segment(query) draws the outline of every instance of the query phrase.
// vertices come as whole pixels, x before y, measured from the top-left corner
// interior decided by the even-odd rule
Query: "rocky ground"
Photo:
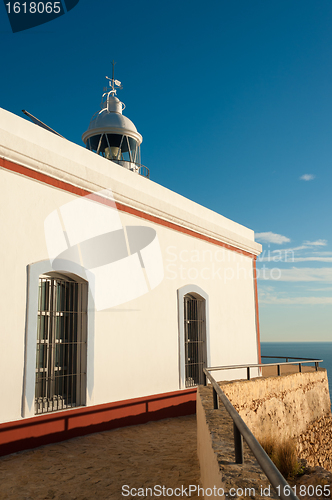
[[[298,443],[298,452],[300,457],[305,459],[310,467],[319,466],[324,468],[332,472],[332,415],[328,415],[322,417],[311,423],[305,433],[300,434],[297,439]]]
[[[306,500],[318,499],[321,500],[328,498],[332,498],[332,472],[328,471],[323,468],[318,466],[314,467],[306,466],[304,475],[289,480],[289,481],[299,499]]]
[[[50,445],[0,458],[0,500],[47,500],[51,499],[72,500],[114,500],[140,498],[157,498],[149,495],[138,496],[138,489],[152,487],[158,485],[173,489],[199,484],[200,475],[196,445],[196,415],[155,422],[98,433],[56,444]],[[126,496],[121,495],[123,485],[137,489],[132,491],[133,495],[128,494],[129,488],[123,490]],[[163,498],[180,498],[177,496],[167,495]],[[194,493],[190,498],[198,498]]]

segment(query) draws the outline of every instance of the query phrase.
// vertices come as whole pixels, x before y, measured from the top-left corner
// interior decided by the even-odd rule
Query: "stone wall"
[[[327,470],[332,471],[332,416],[323,416],[310,424],[306,432],[300,434],[297,438],[299,457],[306,459],[309,466],[320,466]]]
[[[270,437],[278,439],[297,437],[301,434],[306,432],[310,424],[320,418],[331,414],[331,404],[326,369],[321,369],[317,371],[288,374],[280,376],[254,378],[249,381],[245,380],[229,382],[220,382],[220,386],[258,440]]]
[[[199,386],[197,393],[197,425],[198,455],[201,473],[201,484],[205,491],[209,488],[223,488],[227,496],[233,488],[232,497],[236,500],[256,500],[277,499],[278,497],[249,449],[244,442],[244,464],[236,464],[234,458],[233,423],[231,418],[222,404],[218,410],[213,409],[212,386],[206,387]],[[299,434],[297,438],[301,452],[300,456],[307,459],[309,465],[319,467],[307,467],[304,475],[295,479],[291,482],[292,486],[296,485],[298,492],[302,484],[310,494],[309,487],[326,484],[331,485],[332,475],[322,468],[328,469],[332,459],[332,415],[325,415],[315,420],[310,424],[305,432]],[[289,384],[295,389],[302,385],[302,389],[308,388],[309,380],[306,375],[300,385],[297,376],[294,382]],[[255,380],[243,383],[250,400],[250,389],[254,386]],[[303,500],[312,500],[312,494],[302,495],[298,496]],[[232,385],[242,386],[237,381],[227,384],[229,393]],[[303,398],[310,394],[310,390],[302,390]],[[310,376],[311,384],[315,379],[319,386],[319,376],[315,375],[313,380]],[[285,381],[278,377],[275,383],[279,383],[284,386]],[[204,498],[221,498],[212,494]],[[273,395],[268,393],[264,396],[268,399]],[[311,411],[313,415],[317,408]],[[294,399],[301,399],[299,395]],[[282,438],[281,433],[278,438]],[[285,429],[286,425],[281,428]]]
[[[310,372],[289,374],[278,377],[264,377],[253,379],[249,381],[219,382],[220,386],[255,436],[259,440],[264,440],[271,437],[277,440],[285,440],[289,438],[294,438],[297,445],[299,458],[306,459],[310,466],[320,466],[332,472],[332,428],[331,405],[326,369]]]

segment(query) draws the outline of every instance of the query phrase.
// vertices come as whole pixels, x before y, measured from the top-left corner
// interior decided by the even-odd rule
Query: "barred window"
[[[54,273],[39,277],[38,324],[37,333],[36,372],[35,399],[35,414],[50,412],[85,405],[86,376],[87,330],[87,306],[88,288],[87,283],[82,280],[76,281],[70,277]]]
[[[203,367],[206,367],[206,307],[205,300],[201,297],[195,294],[186,294],[184,297],[184,329],[185,351],[185,383],[186,387],[190,387],[205,383],[204,382],[203,375]]]

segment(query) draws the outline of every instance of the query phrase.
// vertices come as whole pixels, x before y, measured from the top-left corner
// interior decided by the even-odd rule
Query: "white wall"
[[[149,180],[137,175],[118,165],[107,160],[84,148],[59,137],[39,127],[28,121],[0,108],[0,157],[13,161],[26,166],[38,172],[43,172],[55,178],[92,191],[98,191],[103,188],[111,188],[117,201],[186,227],[258,255],[261,250],[261,245],[255,243],[253,231]]]
[[[257,351],[252,258],[120,211],[122,226],[148,226],[156,230],[162,254],[164,277],[160,284],[144,295],[111,308],[94,312],[93,336],[88,337],[88,355],[92,353],[93,359],[87,374],[89,387],[88,404],[97,404],[179,390],[179,339],[177,290],[186,285],[193,284],[201,288],[209,297],[209,345],[208,362],[213,366],[257,362]],[[24,372],[27,295],[27,266],[49,258],[44,233],[44,221],[50,213],[77,197],[72,194],[0,168],[2,195],[0,225],[2,241],[1,249],[2,275],[0,290],[1,313],[0,318],[0,423],[22,418],[22,401],[25,372],[27,374],[26,386],[34,385],[34,370]],[[260,248],[254,241],[252,232],[139,176],[93,154],[26,123],[20,125],[18,133],[31,135],[34,130],[41,141],[49,140],[52,147],[49,152],[44,148],[46,166],[35,160],[36,150],[43,151],[39,142],[34,149],[29,141],[25,144],[26,164],[50,175],[54,173],[49,165],[59,169],[64,167],[53,143],[59,141],[68,156],[74,155],[77,167],[83,179],[76,177],[76,185],[85,185],[87,177],[91,186],[116,188],[118,198],[124,195],[126,181],[134,201],[135,192],[141,203],[148,200],[150,213],[155,211],[167,221],[178,215],[177,221],[186,219],[185,226],[190,226],[195,218],[208,227],[222,241],[230,239],[240,247],[258,253]],[[14,150],[13,131],[7,132],[0,154],[17,161],[21,154]],[[91,170],[86,166],[91,158],[97,167],[107,167],[115,178]],[[63,171],[63,178],[68,182],[74,179]],[[9,114],[14,126],[18,119]],[[194,209],[194,216],[188,216],[190,207]],[[32,416],[32,408],[23,415]],[[210,214],[213,223],[208,221]],[[67,159],[66,168],[70,166]]]

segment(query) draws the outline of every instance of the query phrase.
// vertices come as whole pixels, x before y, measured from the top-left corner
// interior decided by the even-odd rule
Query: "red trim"
[[[86,196],[90,194],[90,192],[67,183],[53,178],[47,175],[33,170],[23,166],[10,161],[0,157],[0,166],[6,169],[17,173],[36,180],[49,185],[72,193],[81,196]]]
[[[117,402],[56,412],[12,422],[0,424],[0,456],[43,445],[53,443],[88,434],[130,425],[136,425],[156,420],[192,414],[196,413],[196,388],[178,391]]]
[[[117,202],[116,207],[118,210],[158,224],[188,235],[208,242],[249,257],[254,258],[254,254],[239,249],[233,246],[219,241],[215,239],[196,232],[160,218],[146,213],[134,208],[132,208]],[[0,166],[6,169],[36,180],[79,196],[87,196],[92,194],[91,192],[74,186],[66,182],[55,179],[47,175],[17,164],[5,159],[0,158]],[[106,200],[93,194],[95,200],[114,207],[114,203]]]
[[[258,350],[258,362],[260,365],[261,361],[261,354],[260,333],[259,316],[258,295],[257,279],[256,260],[256,255],[253,260],[254,281],[255,295],[255,301],[256,321],[257,338]]]

